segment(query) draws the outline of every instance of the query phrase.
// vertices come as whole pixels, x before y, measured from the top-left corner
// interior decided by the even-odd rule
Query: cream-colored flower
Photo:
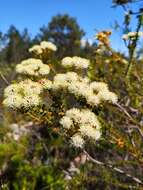
[[[32,95],[25,96],[23,99],[22,105],[26,108],[31,108],[29,107],[37,106],[41,103],[42,103],[41,97],[39,95],[31,94]]]
[[[52,51],[56,51],[57,49],[57,47],[55,46],[56,45],[51,42],[47,41],[42,41],[40,44],[41,48],[44,50],[48,49],[48,50]]]
[[[65,116],[60,120],[60,124],[64,127],[63,128],[68,130],[69,129],[73,126],[73,121],[71,120],[72,119],[66,116]]]
[[[19,83],[18,84],[19,88],[23,90],[24,90],[25,93],[29,95],[30,94],[35,94],[39,95],[43,90],[43,88],[40,83],[32,81],[33,80],[27,79],[23,81],[22,81]],[[19,92],[20,94],[20,91]]]
[[[98,129],[91,127],[93,126],[87,125],[81,125],[79,131],[83,137],[86,137],[91,138],[91,139],[96,141],[96,140],[100,139],[101,135],[101,134],[100,130],[96,130]]]
[[[80,122],[81,118],[81,113],[79,109],[77,108],[72,108],[66,111],[66,116],[70,118],[74,121],[78,123]]]
[[[21,63],[16,66],[16,72],[22,74],[35,76],[39,76],[48,75],[50,71],[50,69],[48,65],[44,64],[43,63],[40,59],[37,59],[31,58],[26,60],[25,60],[21,62]]]
[[[29,52],[35,53],[37,55],[41,55],[46,53],[50,51],[56,51],[57,49],[56,45],[51,42],[47,41],[43,41],[39,44],[41,45],[34,45],[31,49],[30,47]]]
[[[17,94],[19,87],[19,85],[17,84],[12,84],[8,86],[4,89],[4,97],[14,96],[16,92]]]
[[[72,72],[68,72],[65,74],[58,74],[54,77],[53,84],[53,89],[57,89],[55,90],[60,89],[62,89],[60,88],[64,89],[68,88],[71,83],[76,81],[78,78],[78,77],[77,73]]]
[[[99,97],[99,96],[93,94],[89,94],[86,98],[88,104],[92,106],[92,107],[95,106],[99,105],[101,102],[100,98]]]
[[[96,115],[90,110],[88,109],[81,109],[81,116],[82,114],[81,118],[81,122],[80,123],[84,125],[84,124],[88,124],[92,126],[96,127],[96,129],[100,129],[101,127],[101,126]]]
[[[66,75],[64,74],[57,74],[54,78],[53,82],[53,86],[51,87],[55,90],[58,90],[63,88],[64,89],[68,87],[68,84],[66,80]]]
[[[42,54],[42,49],[40,45],[34,45],[33,47],[29,49],[29,52],[36,53],[34,54],[38,55]]]
[[[90,63],[88,59],[83,58],[75,56],[73,57],[67,57],[63,58],[62,63],[63,66],[66,67],[73,67],[77,69],[87,69],[89,65],[89,63]]]
[[[68,88],[69,92],[76,95],[77,96],[81,96],[85,97],[87,94],[88,93],[89,93],[88,85],[86,83],[77,81],[78,82],[74,82],[70,84]]]
[[[71,137],[71,143],[74,147],[79,148],[83,148],[85,142],[83,138],[78,134],[77,134]]]
[[[62,59],[62,65],[65,67],[72,67],[73,65],[73,61],[72,57],[66,57]]]
[[[74,82],[78,80],[80,79],[78,78],[80,78],[76,72],[68,72],[64,75],[66,75],[66,78],[67,82]]]
[[[38,83],[42,85],[43,89],[48,90],[52,88],[52,81],[51,81],[47,79],[44,78],[38,81]]]
[[[122,35],[122,39],[124,40],[128,40],[128,38],[129,38],[127,34],[123,34],[125,35]]]
[[[84,148],[83,147],[85,143],[86,139],[85,137],[87,137],[95,141],[99,139],[101,135],[101,126],[96,115],[90,110],[89,109],[85,109],[71,108],[71,109],[66,111],[65,115],[60,121],[60,123],[64,129],[74,131],[74,136],[71,137],[71,143],[76,147]],[[65,134],[68,135],[68,133]]]
[[[77,108],[72,108],[68,110],[67,110],[65,114],[65,116],[69,118],[77,125],[89,125],[93,126],[97,129],[100,129],[101,127],[97,117],[93,112],[88,109],[81,109],[81,110]]]
[[[142,37],[143,36],[143,32],[139,31],[141,32],[136,33],[138,32],[130,32],[126,34],[125,33],[122,37],[123,40],[135,39],[137,37],[135,36]]]
[[[108,89],[108,87],[106,83],[102,82],[98,82],[94,81],[95,82],[90,83],[90,88],[96,93],[104,89]]]
[[[23,100],[20,96],[16,95],[10,95],[10,96],[4,99],[3,104],[5,107],[12,108],[12,109],[19,108],[22,106],[23,102]]]
[[[104,101],[108,101],[114,104],[115,103],[117,103],[118,99],[117,95],[115,93],[108,91],[110,90],[105,89],[103,90],[102,90],[98,93],[98,97],[102,100]]]
[[[87,59],[75,56],[74,55],[73,60],[74,66],[78,69],[87,69],[90,63],[91,62]]]
[[[9,107],[14,109],[18,109],[23,107],[24,108],[29,108],[41,104],[41,99],[39,95],[43,90],[43,89],[42,85],[37,82],[34,82],[29,79],[25,80],[20,82],[21,83],[13,84],[9,86],[5,89],[4,94],[5,100],[4,98],[3,104],[5,107]],[[9,95],[8,93],[9,91]]]

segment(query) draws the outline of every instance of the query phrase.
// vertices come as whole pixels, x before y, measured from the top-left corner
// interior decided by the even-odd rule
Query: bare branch
[[[87,151],[84,150],[84,152],[86,155],[89,161],[90,161],[96,164],[103,166],[105,166],[121,174],[124,174],[125,176],[130,178],[137,183],[142,184],[143,186],[143,182],[139,179],[136,177],[132,176],[132,175],[127,173],[121,169],[113,166],[114,165],[108,164],[110,163],[105,163],[97,160],[90,156]]]
[[[134,125],[129,126],[129,128],[136,129],[139,133],[143,140],[143,132],[141,128],[143,127],[143,126],[134,119],[127,111],[124,107],[117,103],[115,104],[120,110],[120,111],[124,112],[124,113],[130,120],[133,124],[136,124]]]
[[[115,105],[122,111],[124,112],[127,117],[131,120],[134,120],[131,115],[127,112],[125,108],[120,105],[121,104],[116,103]]]
[[[3,74],[0,72],[0,75],[3,80],[4,80],[7,85],[9,85],[9,83]]]

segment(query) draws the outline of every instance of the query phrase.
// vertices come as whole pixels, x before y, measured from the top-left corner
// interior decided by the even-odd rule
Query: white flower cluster
[[[5,107],[9,107],[14,109],[25,108],[29,108],[34,106],[38,106],[42,101],[40,95],[43,89],[42,85],[37,82],[34,82],[29,79],[27,79],[21,82],[16,84],[12,84],[7,87],[4,91],[4,95],[5,99],[4,99],[3,103]]]
[[[35,53],[37,55],[43,54],[41,53],[43,52],[42,49],[40,45],[34,45],[33,47],[29,49],[29,52]]]
[[[87,138],[91,139],[95,141],[99,139],[101,137],[101,133],[100,129],[101,127],[96,115],[88,109],[81,109],[73,108],[69,110],[67,110],[65,115],[60,121],[60,123],[64,129],[68,133],[69,130],[74,131],[74,135],[71,138],[71,142],[75,147],[79,147],[81,148],[84,146],[86,138]]]
[[[90,63],[91,62],[87,59],[75,56],[73,57],[66,57],[62,59],[62,65],[65,67],[73,67],[77,69],[87,69]]]
[[[117,95],[114,93],[110,91],[109,90],[109,89],[106,83],[102,82],[98,82],[94,81],[95,82],[90,83],[90,87],[92,90],[94,94],[94,95],[90,97],[90,96],[89,95],[89,100],[88,100],[90,103],[90,99],[91,97],[91,104],[92,102],[92,97],[99,99],[99,102],[105,101],[109,101],[109,102],[114,104],[117,103],[118,99]]]
[[[39,80],[38,83],[40,83],[42,86],[44,90],[48,90],[52,88],[52,81],[49,80],[45,78],[43,78]]]
[[[47,90],[52,90],[48,93],[52,96],[57,93],[62,93],[66,92],[72,95],[77,98],[77,102],[81,98],[86,101],[85,106],[89,105],[92,106],[97,106],[104,101],[108,101],[112,103],[117,103],[117,98],[116,94],[110,91],[106,83],[93,81],[92,83],[87,77],[82,77],[75,72],[69,72],[61,74],[56,74],[52,81],[46,78],[50,71],[49,65],[43,64],[41,59],[45,60],[47,53],[51,51],[56,51],[56,46],[50,42],[43,41],[38,45],[33,46],[29,51],[35,53],[39,59],[35,59],[31,58],[23,61],[16,66],[17,73],[25,74],[34,78],[31,80],[29,79],[24,80],[18,83],[9,85],[4,91],[4,99],[3,103],[5,107],[9,107],[17,110],[20,109],[29,109],[42,104],[46,104],[50,102],[50,98],[44,94],[40,95]],[[101,127],[97,117],[90,109],[85,109],[71,108],[73,109],[67,110],[64,117],[60,119],[60,123],[62,126],[66,134],[70,134],[71,142],[75,147],[83,147],[87,139],[97,141],[101,136]],[[82,69],[87,69],[90,63],[88,59],[80,58],[82,57],[65,57],[62,61],[62,66],[67,67],[78,69],[79,73],[80,73]],[[16,127],[16,132],[17,133],[22,134]],[[47,106],[52,105],[52,99],[51,98],[51,103]],[[55,93],[50,94],[51,91]],[[32,81],[36,79],[36,82]]]
[[[43,50],[47,49],[52,51],[56,51],[57,49],[57,48],[52,42],[42,41],[40,44],[40,45]]]
[[[57,47],[51,42],[47,41],[43,41],[39,44],[41,45],[34,45],[31,49],[30,47],[29,52],[36,53],[34,54],[39,55],[45,52],[50,51],[56,51],[57,49]]]
[[[96,106],[102,102],[103,101],[108,101],[112,103],[116,103],[118,99],[116,94],[112,92],[110,92],[106,83],[100,82],[90,82],[88,78],[85,77],[85,78],[80,77],[77,73],[73,72],[68,72],[65,74],[57,74],[54,78],[53,84],[52,88],[55,90],[64,89],[73,94],[77,97],[82,97],[86,99],[87,103],[88,104],[92,106]]]
[[[68,88],[67,87],[74,82],[76,82],[78,79],[79,78],[77,73],[73,72],[68,72],[64,74],[59,73],[61,74],[56,74],[53,80],[53,84],[52,88],[56,90]]]
[[[137,32],[130,32],[128,33],[123,35],[122,38],[124,40],[126,40],[133,39],[131,40],[135,39],[135,38],[137,34],[139,38],[140,37],[143,37],[143,32],[138,32],[138,35],[137,33]]]
[[[48,75],[50,71],[50,69],[48,65],[44,64],[43,63],[40,59],[28,58],[30,59],[27,59],[23,61],[19,64],[16,67],[16,72],[22,74],[34,76],[39,76]]]

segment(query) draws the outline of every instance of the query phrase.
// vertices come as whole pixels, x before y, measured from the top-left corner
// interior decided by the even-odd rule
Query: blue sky
[[[83,29],[86,33],[86,38],[93,38],[96,29],[101,30],[110,28],[111,24],[113,24],[115,20],[122,22],[123,18],[122,15],[123,13],[121,8],[115,9],[111,8],[112,0],[1,0],[0,5],[1,5],[0,16],[0,31],[6,32],[8,28],[11,24],[15,25],[21,32],[25,27],[27,27],[32,37],[39,31],[40,26],[47,25],[51,18],[53,16],[59,13],[63,14],[66,13],[73,17],[76,17],[78,22]],[[122,43],[120,39],[120,33],[113,35],[112,40],[113,47],[117,49],[122,49]]]

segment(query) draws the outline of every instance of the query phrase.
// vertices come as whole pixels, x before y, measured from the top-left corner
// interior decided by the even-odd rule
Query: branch
[[[130,74],[133,63],[134,56],[135,50],[136,49],[139,38],[139,32],[142,25],[142,15],[143,14],[139,15],[137,29],[136,30],[136,34],[135,38],[132,43],[131,45],[132,45],[129,49],[129,63],[127,67],[126,74],[125,75],[128,80],[130,78]]]
[[[129,114],[125,108],[118,103],[113,104],[115,105],[121,110],[119,111],[123,111],[128,118],[132,121],[134,121],[133,117]]]
[[[141,129],[143,126],[134,119],[127,111],[124,107],[117,103],[115,104],[120,110],[121,111],[130,119],[130,121],[134,124],[136,125],[133,126],[129,128],[131,128],[136,129],[139,133],[143,140],[143,131]]]
[[[143,182],[139,179],[136,177],[132,176],[132,175],[127,173],[121,169],[113,166],[114,165],[108,164],[110,163],[105,163],[97,160],[90,156],[87,151],[84,150],[84,152],[89,160],[90,161],[96,164],[103,166],[105,166],[121,174],[124,174],[125,176],[130,178],[137,183],[142,184],[143,186]]]
[[[4,80],[7,85],[9,85],[9,83],[2,73],[0,71],[0,75],[3,80]]]
[[[143,132],[139,127],[135,125],[136,126],[132,125],[134,126],[129,126],[129,128],[134,129],[136,129],[138,131],[142,138],[143,140]]]

